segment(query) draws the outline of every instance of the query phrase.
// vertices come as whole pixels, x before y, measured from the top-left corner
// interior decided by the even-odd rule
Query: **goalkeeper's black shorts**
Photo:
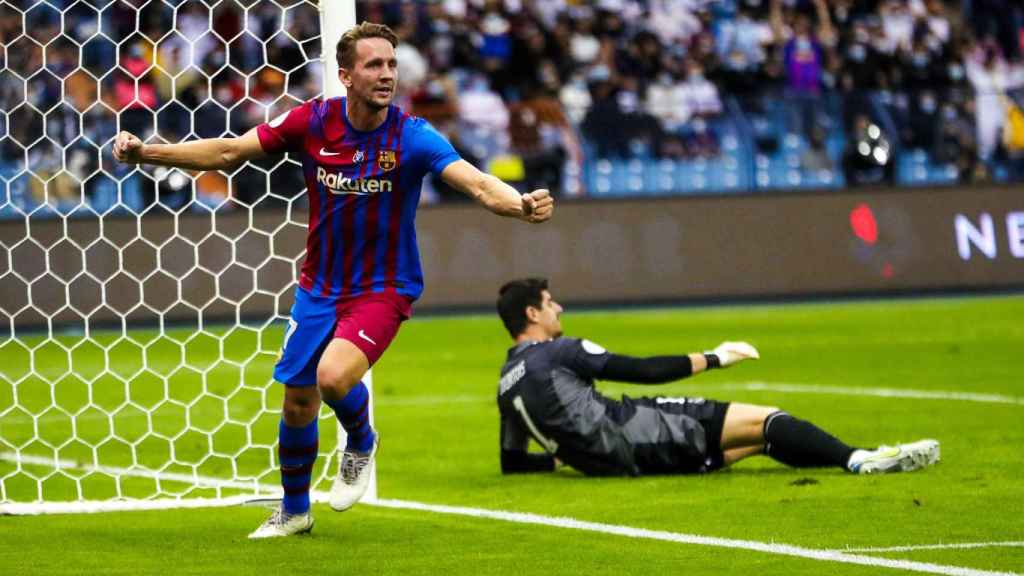
[[[624,413],[631,413],[627,419],[621,423],[623,432],[632,452],[634,469],[638,474],[669,474],[709,472],[720,468],[725,464],[720,442],[725,416],[729,403],[699,398],[670,398],[662,397],[633,399],[623,396]]]

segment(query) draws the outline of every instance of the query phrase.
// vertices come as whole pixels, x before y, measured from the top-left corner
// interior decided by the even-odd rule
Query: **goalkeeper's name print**
[[[339,172],[328,172],[324,167],[317,167],[317,182],[321,184],[332,193],[337,195],[352,194],[365,195],[391,192],[393,184],[390,179],[376,178],[350,178]]]
[[[521,361],[500,379],[499,386],[499,395],[502,395],[506,392],[526,375],[525,361]]]

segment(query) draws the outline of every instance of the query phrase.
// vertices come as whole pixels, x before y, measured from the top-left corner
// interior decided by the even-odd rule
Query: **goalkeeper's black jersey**
[[[527,444],[532,435],[548,452],[575,468],[589,474],[634,474],[631,449],[621,430],[622,405],[601,395],[594,387],[594,378],[602,372],[610,355],[600,346],[585,340],[562,337],[543,342],[524,342],[509,350],[507,360],[502,369],[497,399],[501,417],[501,445],[503,470],[507,472],[524,471],[554,466],[550,455],[527,455]]]

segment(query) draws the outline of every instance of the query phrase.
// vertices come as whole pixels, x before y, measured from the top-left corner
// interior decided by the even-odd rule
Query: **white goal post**
[[[214,135],[235,135],[312,97],[343,95],[334,51],[341,34],[355,23],[355,0],[223,0],[212,4],[179,0],[18,0],[0,5],[0,26],[7,26],[0,61],[0,488],[0,515],[221,506],[280,495],[276,447],[282,387],[271,379],[304,250],[306,219],[301,168],[293,157],[250,163],[231,172],[195,174],[182,171],[118,165],[109,155],[115,131],[128,128],[148,142],[171,142]],[[313,475],[313,499],[321,500],[334,475],[346,435],[330,409],[323,408],[320,455]],[[375,471],[364,501],[377,499]]]
[[[322,53],[324,69],[323,90],[325,97],[345,96],[345,90],[338,75],[339,66],[335,49],[343,33],[356,24],[355,0],[320,0],[320,6],[322,43],[325,48]],[[373,427],[374,421],[372,371],[368,371],[363,380],[369,392],[368,409],[369,424]],[[377,499],[377,489],[376,466],[372,466],[369,486],[361,501],[372,501]],[[345,445],[346,435],[344,428],[336,420],[338,437],[337,444],[339,448]]]

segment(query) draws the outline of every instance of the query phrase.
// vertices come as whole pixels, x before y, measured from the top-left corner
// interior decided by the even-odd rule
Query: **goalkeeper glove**
[[[750,358],[759,359],[759,353],[753,346],[745,342],[724,342],[711,351],[704,353],[709,368],[726,367],[731,365]]]

